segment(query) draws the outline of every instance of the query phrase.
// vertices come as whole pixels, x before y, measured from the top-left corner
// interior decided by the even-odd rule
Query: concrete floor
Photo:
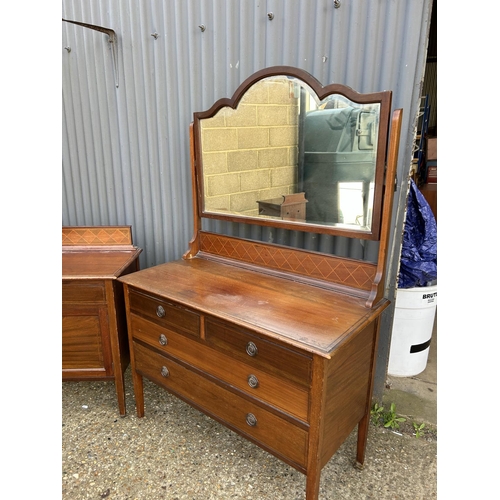
[[[62,498],[66,500],[94,499],[195,500],[224,499],[279,500],[301,500],[305,498],[305,476],[186,404],[145,379],[145,417],[139,420],[135,413],[130,367],[126,371],[127,416],[119,417],[114,384],[99,382],[62,383]],[[365,466],[361,471],[354,467],[357,430],[353,432],[323,469],[321,477],[320,500],[366,499],[428,500],[437,498],[437,434],[429,431],[436,427],[437,365],[436,335],[434,331],[426,370],[419,376],[407,378],[388,377],[388,388],[384,395],[384,404],[395,403],[397,413],[408,417],[405,429],[395,432],[376,425],[370,425]],[[418,439],[412,434],[412,421],[425,422],[428,432]]]

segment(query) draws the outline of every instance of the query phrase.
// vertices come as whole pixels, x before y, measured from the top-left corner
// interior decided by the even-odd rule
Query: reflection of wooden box
[[[428,161],[431,160],[437,160],[437,138],[428,138],[427,141],[427,145],[426,158]]]
[[[305,192],[300,193],[285,195],[279,198],[257,201],[259,209],[259,215],[279,217],[288,220],[296,220],[305,221],[306,217],[306,205]]]

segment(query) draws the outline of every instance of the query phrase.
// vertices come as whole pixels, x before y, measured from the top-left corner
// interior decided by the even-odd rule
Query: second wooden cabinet
[[[63,227],[62,282],[62,381],[107,380],[115,382],[120,415],[125,415],[126,411],[124,381],[124,372],[130,361],[122,285],[116,278],[139,270],[138,259],[141,249],[132,246],[130,226],[104,227]]]

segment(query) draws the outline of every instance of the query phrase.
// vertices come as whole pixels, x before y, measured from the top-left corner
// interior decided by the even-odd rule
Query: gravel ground
[[[141,499],[194,500],[228,499],[275,500],[303,500],[305,496],[305,476],[145,379],[145,418],[136,418],[130,367],[126,371],[127,416],[119,417],[114,385],[106,382],[67,382],[62,384],[62,498],[66,500],[95,499],[137,500]],[[322,470],[320,500],[402,499],[415,500],[437,498],[437,441],[433,438],[417,438],[405,433],[401,435],[380,427],[370,426],[364,470],[353,468],[356,445],[356,429]]]

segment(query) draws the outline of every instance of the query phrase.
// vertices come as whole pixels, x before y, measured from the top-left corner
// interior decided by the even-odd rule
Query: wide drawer
[[[285,458],[303,468],[306,466],[307,439],[308,435],[307,431],[268,411],[260,406],[237,395],[171,359],[164,356],[134,341],[135,368],[138,372],[190,403],[209,415],[219,420],[226,425],[261,445],[270,452]]]
[[[138,339],[164,352],[182,360],[212,375],[258,399],[288,413],[306,422],[308,421],[308,409],[309,405],[308,390],[283,378],[268,373],[258,368],[236,360],[229,356],[206,346],[202,341],[189,338],[152,323],[142,318],[132,314],[130,318],[130,327],[133,338]]]
[[[263,338],[249,331],[208,317],[205,324],[206,343],[211,347],[227,354],[233,358],[272,374],[276,375],[300,385],[309,388],[311,379],[312,358],[307,354],[296,351]]]
[[[129,295],[129,301],[130,311],[135,314],[143,317],[159,325],[184,334],[199,336],[200,332],[200,318],[198,314],[194,312],[174,304],[168,302],[163,299],[130,290]]]
[[[62,302],[105,302],[105,287],[103,281],[82,281],[78,282],[72,281],[62,281]]]

